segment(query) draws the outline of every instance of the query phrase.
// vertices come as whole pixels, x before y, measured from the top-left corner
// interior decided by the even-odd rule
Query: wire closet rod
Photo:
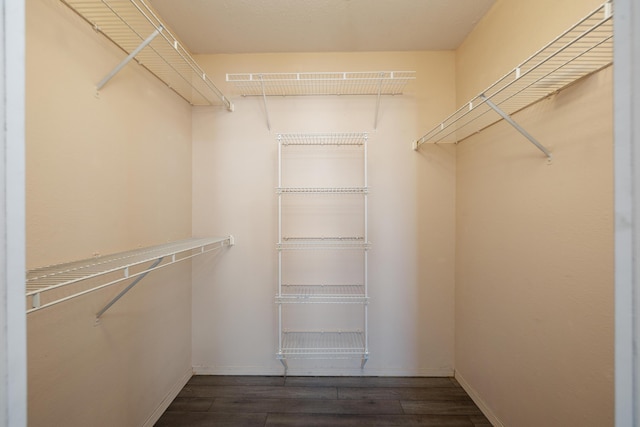
[[[564,32],[445,119],[412,144],[415,150],[425,143],[452,142],[456,143],[500,119],[487,113],[494,111],[504,118],[549,95],[558,91],[580,78],[604,68],[612,63],[613,37],[613,5],[611,1],[607,1]],[[551,153],[539,144],[535,145],[549,157]],[[530,140],[529,136],[522,134]]]
[[[27,314],[49,307],[128,280],[135,280],[117,297],[112,302],[116,301],[150,272],[217,250],[225,246],[231,246],[235,244],[233,236],[217,238],[194,238],[146,248],[74,262],[54,265],[31,270],[27,272],[27,304],[31,298],[31,304],[28,303]],[[42,303],[41,299],[47,296],[50,291],[64,290],[66,287],[90,280],[104,278],[102,282],[88,289],[73,291],[70,295],[60,296],[55,296],[49,301]],[[120,276],[110,280],[107,275],[120,274]],[[113,304],[109,303],[99,314],[103,313]],[[133,267],[141,268],[141,271],[131,271]],[[151,266],[143,266],[152,262]]]
[[[213,105],[217,103],[216,98],[231,112],[234,108],[233,104],[211,80],[189,53],[167,27],[160,18],[144,0],[59,0],[123,51],[131,56],[120,64],[120,68],[135,57],[136,61],[164,83],[176,93],[192,105]],[[98,90],[120,70],[116,68],[97,85]]]

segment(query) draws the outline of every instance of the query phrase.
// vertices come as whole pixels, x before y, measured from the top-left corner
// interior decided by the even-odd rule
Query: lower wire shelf
[[[292,359],[296,358],[315,359],[340,359],[361,358],[366,360],[368,353],[364,332],[360,331],[284,331],[282,334],[282,345],[278,353],[280,359],[288,358]]]

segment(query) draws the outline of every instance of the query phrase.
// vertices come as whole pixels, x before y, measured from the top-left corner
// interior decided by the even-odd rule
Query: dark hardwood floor
[[[158,421],[155,427],[238,426],[404,426],[452,426],[483,427],[491,425],[474,403],[453,378],[375,377],[288,377],[232,376],[194,376],[183,389]]]

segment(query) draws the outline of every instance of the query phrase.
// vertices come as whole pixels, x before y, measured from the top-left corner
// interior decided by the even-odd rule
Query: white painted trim
[[[25,278],[25,87],[25,0],[0,0],[0,104],[1,115],[0,124],[0,176],[0,206],[2,210],[0,217],[0,256],[1,260],[0,297],[0,340],[0,421],[0,425],[20,427],[27,425],[26,328],[26,316],[24,308]]]
[[[640,124],[637,119],[640,113],[640,5],[634,0],[616,0],[614,23],[614,139],[615,204],[615,426],[640,426],[640,363],[637,349],[640,345],[640,259],[640,148]]]
[[[364,371],[357,368],[350,369],[346,368],[306,369],[300,367],[294,366],[295,361],[290,361],[287,376],[359,376],[382,377],[453,377],[454,371],[450,369],[431,370],[427,369],[423,370],[393,369],[370,369],[365,366]],[[261,366],[247,367],[225,367],[193,366],[194,375],[250,375],[273,376],[282,376],[284,372],[283,366],[274,368]]]
[[[185,386],[193,375],[192,369],[188,369],[180,379],[176,383],[162,400],[159,405],[147,419],[143,425],[143,427],[153,427],[154,425],[160,418],[180,392]]]
[[[471,398],[478,407],[483,413],[489,421],[494,427],[504,427],[504,425],[497,416],[475,390],[464,378],[457,370],[454,377]]]

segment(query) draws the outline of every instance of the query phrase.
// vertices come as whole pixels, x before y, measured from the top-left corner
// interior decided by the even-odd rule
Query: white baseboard
[[[193,375],[193,371],[190,367],[179,380],[171,389],[163,399],[159,405],[147,419],[143,425],[143,427],[152,427],[159,419],[179,393],[184,387]]]
[[[464,378],[456,369],[454,377],[471,398],[485,416],[494,427],[504,427],[504,425],[491,409],[484,401],[477,392]]]
[[[294,366],[295,361],[290,361],[287,375],[292,376],[385,376],[412,377],[452,377],[454,373],[453,369],[418,369],[414,370],[408,369],[371,369],[366,367],[362,370],[358,368],[307,368]],[[194,366],[193,371],[194,375],[248,375],[271,376],[282,376],[284,373],[284,367],[224,367]]]

